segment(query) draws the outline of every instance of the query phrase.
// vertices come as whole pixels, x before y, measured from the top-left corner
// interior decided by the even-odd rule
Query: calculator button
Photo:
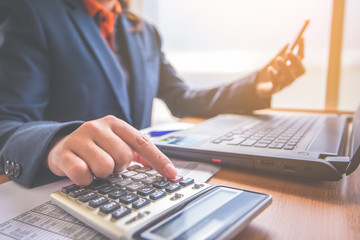
[[[134,181],[139,181],[143,179],[147,178],[147,175],[142,173],[135,175],[130,178]]]
[[[141,198],[139,199],[132,204],[132,207],[136,209],[138,209],[147,205],[150,204],[150,200],[146,198]]]
[[[110,175],[105,179],[114,178],[122,178],[121,173],[114,173]]]
[[[150,177],[143,179],[141,182],[146,185],[151,185],[157,181],[158,180],[157,177]]]
[[[96,192],[91,192],[89,193],[88,193],[79,197],[79,201],[83,202],[84,203],[89,201],[99,196]]]
[[[177,200],[183,197],[184,197],[184,195],[180,193],[175,193],[173,197],[170,198],[170,200]]]
[[[120,208],[112,213],[112,218],[117,220],[118,219],[119,219],[131,213],[132,212],[130,208],[122,206]]]
[[[172,185],[165,188],[165,191],[169,193],[172,193],[180,189],[181,189],[181,187],[179,183],[176,183]]]
[[[120,208],[122,206],[118,203],[113,201],[111,202],[101,206],[100,208],[100,212],[104,213],[105,214],[111,213],[112,212]]]
[[[122,178],[110,178],[106,180],[111,184],[116,184],[117,182],[122,180]]]
[[[194,183],[194,179],[190,178],[187,178],[179,182],[181,186],[187,186],[193,183]]]
[[[149,196],[151,200],[157,200],[161,198],[166,196],[166,193],[164,191],[158,190],[160,191],[157,191],[153,193]]]
[[[76,198],[82,195],[86,194],[90,192],[88,189],[84,188],[80,188],[80,189],[70,192],[69,195],[70,196],[74,198]]]
[[[112,174],[106,178],[108,182],[113,183],[117,182],[118,181],[123,179],[120,173],[114,173],[116,174]]]
[[[147,196],[155,192],[155,188],[154,188],[150,186],[147,186],[143,187],[137,190],[137,193],[142,196]]]
[[[89,206],[94,207],[92,208],[96,208],[100,206],[109,202],[109,199],[106,197],[103,196],[96,198],[92,200],[89,202]]]
[[[134,192],[145,185],[141,184],[143,183],[137,182],[133,182],[133,183],[127,186],[126,187],[127,190],[133,192]]]
[[[129,194],[120,197],[119,199],[121,203],[125,204],[129,204],[139,199],[138,195],[137,195],[133,193],[127,193]]]
[[[200,184],[196,183],[197,184],[193,184],[195,185],[191,188],[194,189],[198,189],[204,186],[204,184]]]
[[[137,172],[133,171],[127,171],[121,174],[123,176],[121,177],[127,178],[131,178],[129,177],[139,174]]]
[[[127,170],[129,171],[133,171],[139,168],[141,168],[141,166],[136,164],[133,165],[128,167]]]
[[[140,173],[144,173],[153,169],[149,168],[150,167],[141,167],[135,170]]]
[[[146,174],[150,176],[154,175],[158,173],[156,170],[152,169],[150,170],[145,172],[145,174]]]
[[[87,188],[91,189],[92,190],[97,190],[107,185],[107,182],[101,179],[95,179]]]
[[[105,195],[115,190],[117,188],[114,186],[109,185],[107,186],[106,186],[98,190],[99,193]]]
[[[117,189],[113,191],[108,194],[109,198],[113,199],[117,199],[126,194],[127,194],[127,191],[126,190],[117,188]]]
[[[68,194],[68,193],[79,189],[81,187],[77,186],[79,185],[74,184],[64,187],[61,188],[61,192],[64,192],[62,193]]]
[[[177,183],[183,180],[183,177],[181,176],[176,176],[176,177],[172,179],[167,179],[172,183]]]
[[[162,189],[170,185],[170,182],[169,182],[165,180],[160,180],[162,181],[155,182],[153,185],[155,188]]]
[[[115,183],[115,185],[116,185],[123,188],[124,187],[125,187],[133,182],[129,179],[123,179],[125,180],[121,180]]]

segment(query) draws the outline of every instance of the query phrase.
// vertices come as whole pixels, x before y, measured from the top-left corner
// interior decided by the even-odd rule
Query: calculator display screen
[[[141,234],[141,238],[146,239],[202,239],[215,237],[235,223],[243,216],[265,199],[267,195],[259,194],[228,188],[219,187],[201,196],[176,213],[147,230]]]

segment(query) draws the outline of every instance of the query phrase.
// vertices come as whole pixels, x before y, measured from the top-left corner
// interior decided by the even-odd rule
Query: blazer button
[[[5,174],[8,175],[10,170],[10,161],[6,161],[5,164]]]
[[[13,176],[17,178],[21,175],[21,165],[17,163],[16,163],[14,167]]]
[[[10,163],[8,169],[8,176],[13,176],[14,168],[15,167],[14,162],[10,161]]]

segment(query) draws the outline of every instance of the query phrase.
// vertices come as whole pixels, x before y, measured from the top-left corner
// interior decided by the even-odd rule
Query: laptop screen
[[[352,140],[353,138],[353,143],[351,153],[351,160],[346,170],[346,175],[348,175],[352,173],[358,166],[360,162],[360,147],[359,149],[360,143],[360,103],[359,105],[356,112],[354,116],[353,123],[353,129],[352,134],[353,132]]]

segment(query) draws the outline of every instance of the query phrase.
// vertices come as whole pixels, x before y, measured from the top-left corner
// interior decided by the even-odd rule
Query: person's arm
[[[136,160],[144,161],[135,152],[145,157],[149,164],[165,176],[170,178],[176,176],[176,171],[168,158],[163,155],[146,138],[142,138],[140,134],[120,120],[113,117],[108,117],[90,122],[74,121],[62,122],[46,121],[46,110],[51,99],[51,64],[46,36],[42,29],[43,25],[31,3],[24,0],[1,0],[0,5],[0,147],[0,172],[7,172],[11,179],[27,187],[34,187],[57,180],[62,176],[69,176],[77,184],[86,184],[90,182],[91,176],[104,177],[111,172],[121,170],[129,164],[131,156]],[[105,129],[112,129],[113,133],[108,136],[101,133],[86,131],[95,126],[99,126]],[[104,155],[95,155],[99,158],[90,158],[81,154],[103,151]],[[112,139],[116,141],[108,146],[108,140]],[[81,166],[86,169],[78,171]],[[84,146],[84,141],[90,144]],[[122,145],[115,145],[122,141]]]
[[[166,103],[173,115],[180,117],[192,116],[197,117],[211,117],[223,113],[233,113],[250,112],[257,109],[266,108],[270,106],[271,98],[262,98],[257,95],[255,85],[257,73],[255,72],[245,75],[236,80],[217,87],[202,89],[192,89],[179,77],[174,69],[166,59],[164,54],[161,51],[161,41],[156,29],[154,29],[154,33],[157,39],[159,50],[161,53],[160,74],[160,82],[159,86],[158,97]]]
[[[62,123],[43,121],[43,114],[48,101],[49,81],[49,63],[46,58],[45,39],[44,34],[39,26],[39,22],[32,10],[20,1],[0,1],[0,8],[0,78],[0,172],[7,172],[10,178],[23,185],[28,187],[41,185],[59,179],[42,165],[47,146],[55,134],[63,128],[76,128],[80,123],[76,122]]]
[[[259,71],[251,73],[233,81],[214,88],[197,90],[189,88],[178,76],[174,69],[166,59],[163,53],[161,53],[160,84],[158,97],[163,99],[173,114],[179,117],[189,116],[210,117],[223,113],[241,113],[270,107],[272,95],[289,85],[306,71],[301,61],[304,54],[304,44],[303,39],[298,44],[299,48],[297,53],[289,52],[286,45],[273,60]],[[157,38],[160,53],[161,51],[161,40],[156,30],[154,30]]]

